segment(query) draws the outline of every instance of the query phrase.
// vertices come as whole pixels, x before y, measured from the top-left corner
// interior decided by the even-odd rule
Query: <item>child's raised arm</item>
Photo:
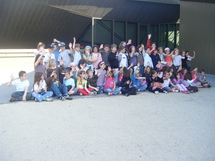
[[[11,77],[11,79],[7,84],[8,87],[12,86],[12,82],[14,79],[14,75],[12,73],[10,77]]]
[[[43,52],[34,64],[34,67],[37,67],[39,65],[40,61],[44,55],[46,53]]]

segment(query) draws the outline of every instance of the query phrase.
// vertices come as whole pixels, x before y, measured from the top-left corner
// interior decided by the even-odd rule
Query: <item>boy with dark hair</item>
[[[119,67],[118,56],[117,49],[117,45],[116,44],[112,44],[111,47],[111,51],[108,57],[108,59],[110,63],[111,68],[114,69],[118,69]]]
[[[99,94],[99,88],[97,86],[97,82],[98,76],[93,74],[93,71],[90,69],[88,69],[87,72],[88,76],[87,83],[88,88],[91,88],[94,94],[94,95]]]
[[[100,47],[101,50],[100,51],[102,57],[102,61],[104,61],[107,67],[110,66],[110,63],[108,58],[110,54],[110,46],[108,44],[104,45],[104,46],[103,48],[103,43]]]
[[[16,86],[16,92],[12,93],[11,97],[9,101],[11,102],[18,101],[23,101],[23,102],[27,100],[31,100],[32,98],[31,92],[28,92],[29,85],[29,81],[27,79],[27,75],[25,71],[20,71],[19,74],[19,78],[14,80],[14,76],[11,76],[11,80],[8,82],[7,86]]]

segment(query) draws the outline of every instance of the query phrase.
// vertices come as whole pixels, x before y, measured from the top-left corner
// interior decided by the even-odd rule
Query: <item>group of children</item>
[[[90,46],[86,46],[82,54],[80,50],[80,44],[77,44],[75,37],[73,44],[69,42],[69,51],[66,47],[66,44],[55,39],[53,41],[46,49],[43,42],[38,43],[37,50],[35,53],[35,59],[34,66],[35,72],[33,88],[30,93],[28,92],[29,82],[25,71],[19,71],[19,78],[14,80],[13,75],[7,86],[16,86],[16,91],[11,95],[10,102],[19,101],[34,100],[38,102],[45,101],[53,101],[52,96],[56,96],[59,100],[72,99],[71,95],[96,95],[101,93],[105,93],[108,95],[115,95],[122,94],[126,96],[132,95],[136,95],[138,92],[147,90],[156,94],[160,92],[166,93],[173,92],[180,92],[186,94],[197,91],[199,87],[211,87],[210,83],[206,81],[204,69],[200,72],[201,76],[197,76],[198,68],[194,68],[191,72],[191,62],[195,57],[195,51],[194,56],[190,56],[188,51],[183,51],[179,55],[179,49],[175,48],[171,53],[169,48],[162,49],[162,47],[156,48],[156,44],[150,42],[151,35],[148,35],[148,38],[146,47],[142,44],[136,47],[131,45],[132,41],[125,42],[121,42],[118,47],[114,44],[110,45]]]

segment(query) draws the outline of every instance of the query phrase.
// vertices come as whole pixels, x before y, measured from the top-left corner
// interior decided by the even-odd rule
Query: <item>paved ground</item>
[[[159,161],[215,161],[215,102],[214,98],[215,88],[212,89],[200,89],[200,92],[193,94],[181,94],[177,93],[156,95],[147,92],[138,94],[137,96],[123,97],[125,96],[112,96],[108,97],[79,99],[80,97],[71,101],[62,102],[57,100],[51,103],[44,102],[40,103],[33,102],[2,104],[0,106],[0,161],[69,161],[73,160],[78,161]],[[215,85],[215,76],[207,76],[214,87]]]

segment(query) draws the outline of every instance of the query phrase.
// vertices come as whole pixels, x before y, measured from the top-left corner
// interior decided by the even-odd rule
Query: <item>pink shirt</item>
[[[123,74],[119,74],[118,77],[118,81],[120,82],[122,80],[123,76]]]
[[[104,88],[104,89],[111,88],[111,89],[114,88],[115,78],[106,77],[106,82]]]
[[[96,62],[93,62],[93,66],[94,68],[98,68],[99,61],[100,63],[102,61],[102,57],[100,53],[92,53],[93,60]]]

